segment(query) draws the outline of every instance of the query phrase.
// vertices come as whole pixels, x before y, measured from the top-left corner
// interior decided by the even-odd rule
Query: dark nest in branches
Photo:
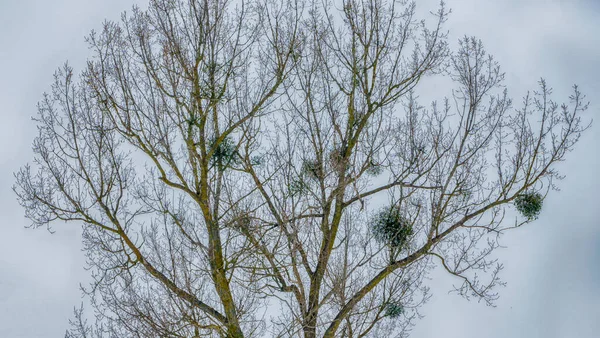
[[[396,249],[402,249],[405,245],[408,239],[413,233],[412,224],[409,219],[403,216],[399,207],[391,207],[385,208],[376,214],[372,224],[372,230],[377,241],[388,245]]]
[[[332,149],[329,154],[329,160],[331,165],[333,169],[337,171],[341,171],[342,170],[347,171],[350,169],[350,165],[346,162],[344,157],[346,152],[345,148],[341,147],[337,147]]]
[[[403,314],[404,312],[404,307],[401,303],[392,301],[388,302],[384,305],[384,315],[387,317],[393,318],[393,319],[397,318]]]
[[[514,204],[515,204],[517,210],[525,217],[530,220],[537,219],[539,215],[542,208],[543,202],[543,197],[541,194],[534,192],[527,192],[516,197]]]
[[[257,223],[251,211],[247,210],[239,210],[234,212],[225,224],[224,224],[227,228],[235,230],[240,233],[247,234],[255,231]]]
[[[233,220],[234,221],[232,225],[235,227],[233,228],[242,229],[250,229],[252,225],[252,217],[247,213],[243,213]]]

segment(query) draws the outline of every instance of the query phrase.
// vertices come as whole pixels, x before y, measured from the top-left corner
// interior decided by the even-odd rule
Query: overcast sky
[[[502,295],[495,309],[448,294],[454,280],[440,272],[433,272],[430,284],[435,297],[423,308],[424,319],[417,323],[412,338],[434,337],[453,338],[497,337],[560,338],[566,337],[595,338],[600,336],[600,189],[599,169],[600,117],[600,0],[446,0],[453,11],[448,25],[453,41],[464,34],[482,37],[488,51],[498,59],[507,75],[506,85],[516,102],[528,90],[535,89],[536,81],[543,76],[554,89],[554,98],[559,101],[567,100],[572,85],[577,83],[592,103],[584,119],[594,118],[595,124],[582,138],[576,148],[558,168],[568,177],[559,183],[561,191],[552,193],[546,200],[539,220],[505,236],[502,242],[506,247],[497,254],[506,267],[502,275],[508,286],[499,290]],[[78,283],[86,279],[78,229],[74,224],[56,226],[52,235],[43,229],[24,229],[28,223],[11,190],[14,179],[12,173],[32,158],[31,143],[37,130],[30,119],[36,112],[36,103],[49,88],[54,70],[67,60],[78,70],[89,54],[83,37],[92,29],[99,28],[103,19],[118,19],[120,12],[129,8],[134,0],[0,0],[0,213],[2,217],[0,237],[0,337],[62,337],[73,307],[81,302]],[[419,1],[420,8],[437,1]]]

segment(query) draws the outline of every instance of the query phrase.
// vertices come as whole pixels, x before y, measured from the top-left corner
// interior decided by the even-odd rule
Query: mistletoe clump
[[[385,316],[392,318],[397,318],[404,313],[404,309],[403,305],[398,302],[389,302],[385,304],[385,308],[384,312]]]
[[[540,213],[543,203],[543,197],[541,194],[534,192],[527,192],[516,197],[514,204],[515,204],[517,210],[525,217],[529,220],[537,219]]]
[[[308,188],[307,184],[301,179],[297,179],[292,181],[291,181],[288,187],[288,190],[289,194],[293,196],[300,195],[306,192]]]
[[[226,137],[219,143],[215,145],[216,140],[212,140],[210,143],[210,148],[213,152],[213,153],[210,159],[212,165],[216,165],[222,169],[228,167],[229,165],[237,163],[239,160],[237,156],[237,150],[235,144],[230,138]]]
[[[382,165],[374,163],[372,160],[367,167],[365,171],[368,175],[374,176],[378,176],[379,175],[383,172],[383,168]]]
[[[323,167],[322,163],[318,160],[305,160],[302,165],[302,170],[301,168],[302,173],[308,176],[313,179],[319,179],[323,177],[324,173]]]
[[[394,207],[385,208],[378,213],[373,221],[372,230],[377,241],[391,246],[396,249],[400,249],[404,247],[408,239],[413,233],[411,221],[403,216],[399,208],[392,206]]]

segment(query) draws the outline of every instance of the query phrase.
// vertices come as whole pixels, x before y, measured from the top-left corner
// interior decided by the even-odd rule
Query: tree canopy
[[[588,105],[576,85],[567,105],[553,102],[551,89],[544,80],[517,105],[512,102],[504,85],[504,72],[476,37],[463,37],[453,49],[444,27],[449,11],[444,3],[424,18],[417,17],[416,2],[389,0],[337,1],[289,0],[151,0],[147,11],[136,7],[119,22],[106,22],[102,30],[88,35],[91,56],[84,70],[76,74],[67,64],[56,72],[53,88],[39,103],[33,163],[17,172],[15,192],[34,228],[64,221],[82,224],[84,247],[93,282],[86,290],[95,311],[95,323],[87,323],[80,309],[66,337],[364,337],[405,336],[429,295],[426,277],[436,263],[460,281],[455,291],[467,298],[474,297],[492,305],[496,299],[502,265],[492,255],[502,234],[538,218],[544,199],[561,177],[554,167],[574,146],[586,126],[579,117]],[[451,79],[447,94],[423,106],[419,101],[419,84],[426,80]]]

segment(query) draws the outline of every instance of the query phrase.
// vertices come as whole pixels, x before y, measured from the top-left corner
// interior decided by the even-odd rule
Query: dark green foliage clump
[[[385,316],[392,318],[397,318],[404,313],[404,308],[401,303],[395,302],[389,302],[385,304],[385,308],[384,312]]]
[[[402,249],[406,243],[408,239],[413,233],[412,225],[410,221],[402,215],[399,207],[392,206],[381,210],[375,217],[372,224],[372,230],[375,236],[375,239],[379,242],[387,244],[396,249]]]
[[[305,182],[301,179],[296,179],[291,182],[288,188],[289,192],[289,194],[294,196],[296,195],[303,194],[307,189],[308,188]]]
[[[253,156],[252,158],[251,156],[250,162],[252,166],[259,166],[263,164],[264,160],[263,156]]]
[[[210,143],[210,150],[213,151],[210,161],[211,164],[219,167],[219,169],[223,169],[231,165],[239,162],[237,150],[235,144],[230,138],[226,137],[219,143],[215,147],[216,140],[212,140]]]
[[[324,173],[323,167],[321,162],[318,160],[305,160],[302,165],[302,170],[301,168],[302,173],[314,179],[319,179],[323,177]]]
[[[516,197],[514,204],[515,204],[517,210],[525,217],[529,220],[537,219],[540,213],[543,203],[543,197],[541,194],[534,192],[527,192]]]
[[[371,162],[368,166],[365,171],[368,175],[375,176],[376,176],[380,175],[383,171],[383,167],[380,165]]]

